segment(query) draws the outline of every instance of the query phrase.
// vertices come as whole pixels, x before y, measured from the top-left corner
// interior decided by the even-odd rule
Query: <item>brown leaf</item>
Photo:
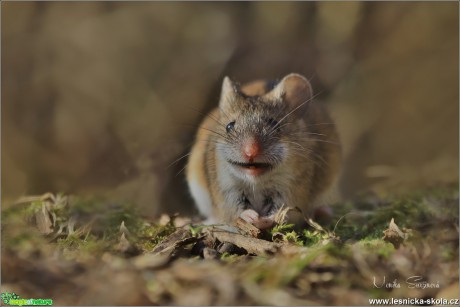
[[[115,250],[124,254],[131,255],[135,255],[139,253],[139,250],[126,238],[125,233],[122,233],[119,242],[115,248]]]
[[[166,238],[155,247],[152,252],[153,254],[162,255],[167,255],[171,256],[173,253],[178,251],[180,247],[193,243],[195,243],[202,239],[202,237],[193,237],[189,230],[184,228],[180,228]]]
[[[53,230],[52,225],[53,224],[51,220],[49,212],[46,207],[44,203],[43,202],[41,209],[36,212],[35,214],[35,218],[38,230],[43,234],[47,235],[48,234],[52,233]]]
[[[389,225],[389,228],[383,231],[384,235],[383,240],[385,241],[393,244],[395,248],[399,248],[399,247],[407,238],[407,234],[400,230],[399,228],[394,221],[394,218],[392,218]]]
[[[214,249],[212,249],[207,247],[203,249],[203,255],[204,259],[218,259],[220,255],[220,253]]]
[[[141,270],[148,269],[155,269],[163,266],[168,262],[169,258],[168,256],[162,256],[150,254],[142,254],[131,259],[132,264],[137,268]]]

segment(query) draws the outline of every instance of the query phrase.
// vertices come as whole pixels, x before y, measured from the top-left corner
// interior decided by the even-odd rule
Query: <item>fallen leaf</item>
[[[407,238],[407,234],[400,230],[399,228],[394,221],[394,218],[392,218],[389,225],[389,228],[383,231],[384,235],[383,240],[385,241],[393,244],[395,248],[399,248],[399,247]]]

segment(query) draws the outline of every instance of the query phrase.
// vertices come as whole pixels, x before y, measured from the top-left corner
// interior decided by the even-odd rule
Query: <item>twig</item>
[[[244,233],[256,238],[259,238],[261,234],[261,230],[256,227],[248,222],[242,219],[243,218],[238,218],[236,221],[236,226]]]
[[[279,247],[278,244],[262,240],[256,238],[248,237],[242,235],[229,232],[216,230],[210,230],[209,232],[211,236],[221,242],[228,242],[238,246],[245,249],[249,253],[258,255],[263,254],[273,254],[278,251]]]

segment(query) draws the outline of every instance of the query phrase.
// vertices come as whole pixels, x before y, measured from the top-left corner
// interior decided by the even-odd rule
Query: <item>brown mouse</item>
[[[291,73],[277,83],[256,81],[238,88],[228,77],[224,78],[218,107],[211,111],[201,124],[186,169],[187,182],[192,195],[201,213],[208,218],[207,223],[233,223],[239,216],[260,228],[270,228],[275,214],[282,206],[297,207],[308,213],[315,202],[331,185],[340,168],[341,152],[338,137],[335,127],[325,107],[319,103],[313,101],[312,88],[308,80],[302,75]]]

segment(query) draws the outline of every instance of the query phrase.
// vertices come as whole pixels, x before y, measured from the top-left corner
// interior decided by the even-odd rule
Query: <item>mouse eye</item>
[[[226,127],[226,129],[227,133],[231,133],[229,132],[233,131],[235,123],[235,121],[231,121],[233,122],[228,123]]]
[[[273,129],[279,130],[280,128],[279,129],[279,125],[278,121],[274,120],[276,119],[270,118],[268,119],[268,123],[271,127]]]

